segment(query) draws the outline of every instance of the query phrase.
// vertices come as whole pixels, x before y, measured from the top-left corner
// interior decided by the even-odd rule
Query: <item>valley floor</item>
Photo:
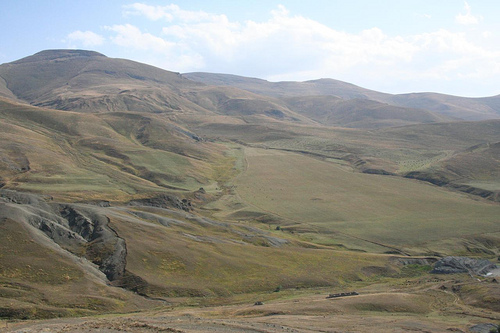
[[[500,313],[483,308],[474,307],[467,304],[453,292],[457,286],[476,285],[491,283],[491,281],[475,282],[463,276],[453,276],[453,279],[430,278],[410,279],[400,284],[388,283],[374,284],[358,289],[359,295],[335,298],[327,298],[328,290],[320,289],[305,291],[284,291],[282,297],[259,305],[248,303],[236,305],[200,307],[165,307],[150,311],[124,315],[114,314],[96,317],[56,319],[41,321],[11,322],[0,322],[1,331],[12,333],[65,332],[100,332],[104,333],[125,332],[325,332],[469,332],[474,325],[500,322]],[[255,294],[248,298],[253,299]]]

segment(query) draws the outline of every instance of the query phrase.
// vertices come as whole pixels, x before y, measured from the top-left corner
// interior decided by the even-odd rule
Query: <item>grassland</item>
[[[498,286],[493,278],[473,278],[465,274],[448,277],[429,275],[429,264],[402,266],[401,255],[441,256],[455,254],[496,259],[500,254],[499,203],[402,177],[409,171],[422,171],[461,184],[469,184],[494,191],[499,189],[498,137],[500,121],[439,123],[385,128],[381,127],[448,119],[426,111],[423,119],[411,110],[368,101],[349,100],[334,118],[324,112],[338,97],[298,97],[286,103],[281,99],[291,87],[296,93],[336,88],[354,98],[359,93],[375,96],[374,92],[328,80],[299,84],[281,84],[277,95],[271,98],[230,87],[209,87],[152,67],[82,51],[48,51],[0,69],[4,82],[0,94],[17,100],[0,99],[0,317],[13,319],[57,317],[140,310],[162,306],[154,312],[141,312],[139,322],[135,316],[110,316],[100,319],[68,321],[60,330],[84,331],[90,327],[110,332],[137,329],[145,331],[199,330],[205,326],[220,331],[331,331],[466,331],[468,324],[498,319]],[[329,292],[360,291],[356,297],[327,300]],[[106,281],[103,260],[120,259],[109,263],[117,280]],[[44,196],[11,193],[3,189],[36,193]],[[51,107],[57,110],[23,104],[21,100],[40,106]],[[324,124],[360,127],[356,128],[329,127]],[[264,301],[264,306],[251,306],[255,301]]]
[[[7,323],[7,333],[22,329],[39,331],[49,328],[56,332],[67,330],[74,332],[86,332],[90,326],[93,330],[113,333],[125,331],[144,332],[175,331],[188,332],[213,331],[222,332],[307,332],[341,331],[356,332],[412,332],[419,331],[434,332],[467,331],[472,325],[498,321],[498,314],[493,311],[475,309],[447,289],[452,286],[452,279],[447,280],[433,281],[426,278],[416,278],[389,285],[383,282],[373,283],[369,286],[356,283],[349,286],[359,291],[360,295],[335,299],[326,299],[329,292],[339,290],[335,288],[300,291],[253,295],[252,299],[263,301],[263,305],[257,306],[248,301],[240,304],[164,309],[121,316],[106,316],[66,320],[54,320],[47,322]],[[461,285],[465,289],[477,288],[478,284],[466,283]]]
[[[344,240],[346,236],[401,249],[419,247],[425,252],[425,248],[435,242],[450,238],[458,238],[476,234],[498,232],[499,206],[488,202],[480,201],[430,185],[397,177],[362,174],[352,171],[341,165],[287,152],[280,152],[246,147],[247,170],[235,183],[237,193],[246,204],[256,210],[268,213],[279,218],[285,230],[305,233],[314,240],[316,234],[323,243],[327,234],[334,240],[340,234]]]
[[[4,184],[8,188],[43,193],[59,198],[78,200],[103,199],[125,200],[141,193],[153,193],[169,191],[189,192],[204,186],[210,187],[213,183],[214,165],[223,164],[226,159],[223,146],[211,143],[197,142],[167,120],[141,116],[133,113],[119,113],[100,115],[92,115],[35,108],[6,101],[0,101],[1,133],[0,153],[2,157],[0,164],[0,171]]]
[[[112,219],[113,227],[127,242],[127,269],[147,281],[144,291],[149,295],[160,297],[189,296],[205,297],[210,296],[227,297],[237,294],[246,294],[265,291],[272,292],[279,286],[284,289],[306,288],[344,284],[351,279],[365,279],[363,268],[369,266],[385,267],[388,263],[388,256],[344,252],[326,248],[322,249],[306,248],[292,238],[280,233],[263,232],[258,229],[254,229],[247,223],[209,224],[177,216],[176,222],[166,226],[155,221],[138,223],[121,215]],[[149,212],[159,216],[172,218],[167,211],[154,209]]]
[[[148,302],[132,294],[120,289],[110,287],[82,268],[75,259],[68,255],[64,255],[36,241],[37,237],[19,223],[8,219],[2,219],[0,223],[0,317],[24,319],[47,318],[66,316],[76,316],[96,314],[106,311],[131,311],[135,309],[148,307]]]

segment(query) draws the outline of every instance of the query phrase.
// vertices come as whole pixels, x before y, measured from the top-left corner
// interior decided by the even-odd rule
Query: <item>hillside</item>
[[[61,110],[85,112],[132,111],[155,113],[168,113],[173,116],[180,114],[207,115],[216,114],[221,115],[238,116],[244,121],[249,121],[245,117],[252,116],[251,122],[283,121],[310,124],[315,121],[325,125],[356,127],[386,127],[428,122],[451,121],[452,118],[443,117],[424,110],[398,108],[373,102],[368,106],[361,100],[347,101],[339,105],[332,103],[322,110],[328,113],[328,117],[317,117],[311,109],[281,98],[281,94],[274,91],[282,91],[292,95],[295,90],[301,96],[305,90],[316,95],[330,95],[332,91],[344,97],[365,99],[366,95],[358,93],[349,93],[355,88],[362,92],[366,90],[357,87],[328,80],[321,80],[302,84],[296,83],[277,84],[277,88],[249,89],[244,85],[228,87],[218,87],[209,82],[210,86],[187,79],[181,75],[124,59],[112,59],[96,52],[75,50],[50,50],[41,52],[8,64],[0,65],[0,92],[3,96],[26,102],[32,105]],[[253,86],[261,85],[267,81],[250,79]]]
[[[481,98],[469,98],[433,93],[420,93],[393,95],[362,88],[349,83],[331,79],[324,79],[301,82],[269,82],[264,80],[223,74],[201,73],[186,73],[181,75],[196,81],[214,85],[235,87],[268,96],[281,97],[315,96],[322,95],[339,97],[347,100],[356,99],[366,99],[401,107],[426,110],[438,113],[445,116],[465,120],[475,120],[496,119],[500,118],[500,96]]]
[[[39,108],[0,99],[0,138],[0,177],[4,186],[11,189],[39,192],[70,200],[90,198],[109,199],[127,198],[139,192],[143,194],[156,193],[172,189],[184,192],[188,192],[213,183],[212,174],[216,165],[225,159],[223,153],[224,147],[213,143],[203,142],[196,135],[164,118],[158,118],[151,114],[119,112],[92,114],[79,113]]]
[[[63,331],[197,331],[210,327],[217,331],[249,331],[303,332],[332,330],[329,320],[345,331],[383,331],[390,322],[395,331],[463,331],[475,323],[498,319],[500,296],[494,277],[463,274],[444,276],[429,273],[437,259],[451,255],[483,258],[496,263],[500,253],[500,195],[500,120],[460,121],[454,117],[460,112],[475,119],[492,114],[497,98],[463,99],[431,95],[435,104],[447,100],[447,114],[433,112],[420,96],[385,95],[335,80],[277,83],[225,75],[182,75],[124,59],[113,59],[92,51],[51,49],[0,67],[0,320],[11,330],[56,328]],[[26,319],[103,315],[110,317],[32,322]],[[401,106],[387,100],[419,100],[423,105]],[[484,101],[486,106],[475,117],[470,110]]]
[[[180,109],[180,105],[188,102],[175,94],[185,86],[194,87],[200,85],[191,81],[183,79],[177,74],[127,60],[119,59],[110,59],[99,53],[88,51],[58,50],[41,52],[14,62],[0,66],[0,75],[6,83],[10,92],[19,99],[36,106],[50,107],[57,109],[89,112],[118,111],[173,112]]]
[[[322,124],[333,126],[356,128],[375,128],[401,126],[413,124],[455,121],[455,119],[428,111],[400,107],[367,99],[343,99],[332,96],[324,95],[322,96],[311,96],[291,97],[283,99],[291,109],[308,117]]]
[[[374,97],[382,98],[381,96],[389,95],[370,90],[348,83],[331,79],[323,79],[300,82],[287,81],[283,82],[271,82],[261,79],[244,77],[228,74],[220,74],[196,72],[194,73],[183,73],[182,76],[189,79],[211,85],[220,86],[231,86],[246,90],[263,95],[278,97],[318,96],[321,95],[334,96],[346,99],[375,99]]]
[[[87,112],[131,111],[153,113],[167,113],[174,116],[179,113],[209,114],[214,113],[224,114],[238,110],[244,115],[258,114],[264,116],[276,117],[271,111],[276,110],[279,119],[292,111],[267,98],[236,89],[214,89],[193,81],[185,79],[178,74],[124,59],[112,59],[96,52],[75,50],[50,50],[41,52],[14,62],[0,66],[0,76],[7,84],[9,91],[3,93],[8,97],[13,95],[18,99],[36,106],[46,107],[54,109]],[[228,110],[228,105],[236,105]],[[287,116],[293,119],[293,114]]]

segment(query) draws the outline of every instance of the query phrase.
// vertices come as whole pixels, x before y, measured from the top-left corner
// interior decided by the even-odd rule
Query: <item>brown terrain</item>
[[[500,97],[467,98],[429,93],[388,95],[330,79],[301,82],[273,82],[224,74],[170,72],[124,59],[113,59],[96,52],[79,50],[47,50],[0,67],[0,332],[488,332],[500,322],[498,262],[500,255]]]

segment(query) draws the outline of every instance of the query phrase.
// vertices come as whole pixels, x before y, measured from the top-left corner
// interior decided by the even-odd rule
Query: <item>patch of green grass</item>
[[[418,277],[424,275],[428,273],[432,270],[432,266],[428,265],[409,264],[411,265],[405,265],[401,270],[399,275],[402,277]]]
[[[293,288],[305,288],[336,285],[352,279],[359,279],[363,276],[361,268],[378,263],[383,266],[388,257],[326,249],[308,249],[290,243],[279,248],[260,245],[253,239],[247,239],[243,236],[255,233],[236,224],[230,226],[203,226],[192,222],[165,227],[156,224],[140,225],[130,221],[113,219],[113,228],[127,241],[127,269],[132,273],[140,276],[148,283],[144,290],[149,294],[159,296],[228,296],[234,294],[249,293],[266,291],[273,292],[277,286],[282,286],[282,290]],[[198,236],[189,238],[186,234]]]
[[[124,112],[98,115],[39,109],[29,106],[5,103],[0,106],[0,117],[3,121],[0,125],[0,156],[8,161],[6,165],[0,164],[0,173],[6,188],[38,192],[69,200],[85,200],[84,197],[106,199],[126,200],[138,193],[150,193],[181,190],[192,191],[204,186],[208,187],[215,183],[214,176],[222,167],[225,181],[233,176],[234,158],[223,154],[229,149],[220,144],[205,142],[199,142],[185,135],[183,129],[170,123],[167,118],[151,116],[145,117],[137,114]],[[10,164],[19,159],[25,160],[30,169],[16,172]]]
[[[247,148],[248,169],[236,182],[236,191],[244,202],[255,209],[275,215],[300,227],[301,232],[320,233],[323,242],[326,234],[350,236],[369,243],[401,248],[418,245],[422,246],[445,238],[460,237],[483,232],[493,232],[498,230],[497,220],[500,213],[500,206],[490,203],[472,200],[463,195],[452,192],[427,184],[396,177],[362,174],[348,171],[333,164],[301,155],[285,152],[272,152],[260,149]]]

